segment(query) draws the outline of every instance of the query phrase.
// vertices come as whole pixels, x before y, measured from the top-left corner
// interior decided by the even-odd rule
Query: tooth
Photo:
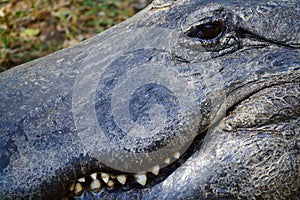
[[[91,176],[90,177],[94,180],[98,179],[97,178],[97,173],[93,173],[89,175]]]
[[[106,183],[108,183],[109,179],[109,174],[101,172],[101,176],[102,180]]]
[[[146,174],[136,174],[135,176],[136,180],[140,185],[145,186],[146,184],[147,178]]]
[[[82,177],[77,180],[77,181],[83,183],[85,182],[85,177]]]
[[[114,182],[112,180],[108,180],[108,184],[107,182],[108,187],[112,188],[113,186],[114,188]]]
[[[75,183],[73,183],[69,188],[70,191],[73,191],[75,186]]]
[[[83,190],[83,188],[81,184],[80,183],[76,183],[74,189],[73,193],[74,191],[74,195],[79,196],[82,194]]]
[[[170,162],[170,158],[166,158],[164,161],[165,164],[169,164]]]
[[[123,186],[126,182],[127,177],[124,175],[119,175],[118,177],[117,175],[117,179]]]
[[[116,175],[112,175],[111,173],[110,177],[111,179],[115,179],[117,176]]]
[[[179,152],[175,152],[173,155],[175,159],[179,159],[180,155],[180,153]]]
[[[156,165],[150,169],[150,173],[151,171],[154,175],[158,175],[159,173],[160,168],[159,165]]]
[[[91,190],[95,192],[99,192],[101,189],[101,182],[97,179],[95,179],[91,182],[90,186]]]

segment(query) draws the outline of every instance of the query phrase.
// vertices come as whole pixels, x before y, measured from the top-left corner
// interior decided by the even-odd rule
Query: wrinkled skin
[[[183,113],[180,119],[199,135],[194,143],[176,163],[167,168],[162,169],[158,176],[149,176],[147,185],[143,187],[129,181],[128,186],[109,189],[104,187],[100,193],[85,192],[78,198],[127,199],[231,199],[235,198],[254,199],[297,199],[300,195],[300,102],[300,5],[297,0],[289,1],[282,0],[271,3],[264,1],[189,0],[191,1],[157,1],[132,18],[76,46],[28,63],[0,74],[0,157],[0,196],[9,199],[21,198],[52,199],[67,195],[70,184],[80,177],[104,169],[109,171],[91,150],[99,148],[93,143],[88,148],[82,142],[74,113],[77,98],[74,94],[78,89],[78,77],[82,76],[83,83],[89,81],[90,77],[84,77],[84,72],[92,66],[91,62],[121,59],[124,66],[145,64],[154,65],[162,60],[180,76],[188,79],[195,89],[198,101],[190,104],[190,114]],[[217,39],[201,41],[188,35],[191,27],[217,21],[221,23],[224,29]],[[167,34],[172,34],[171,42],[163,42],[159,37],[160,30],[167,30]],[[133,39],[129,37],[142,28],[147,31],[138,33],[147,39]],[[117,49],[127,46],[136,45],[136,50],[129,52]],[[184,137],[180,128],[174,137]],[[114,72],[118,66],[117,60],[110,69]],[[88,56],[93,57],[90,62],[85,60]],[[130,53],[133,59],[125,60]],[[95,76],[100,72],[94,71]]]

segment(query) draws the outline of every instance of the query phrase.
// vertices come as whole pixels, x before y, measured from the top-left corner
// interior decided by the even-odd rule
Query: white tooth
[[[106,183],[108,183],[109,179],[109,174],[101,172],[101,176],[102,180]]]
[[[111,180],[109,180],[107,184],[109,188],[110,186],[110,188],[114,187],[114,182]]]
[[[165,164],[169,164],[170,162],[170,158],[166,158],[164,161]]]
[[[83,190],[83,188],[81,184],[80,183],[76,183],[74,189],[74,195],[79,196],[82,194]]]
[[[160,168],[159,165],[155,165],[155,166],[150,169],[150,170],[154,175],[158,175],[159,173]]]
[[[89,175],[91,176],[90,177],[94,180],[98,179],[97,178],[97,173],[93,173]]]
[[[117,179],[123,186],[126,182],[127,177],[124,175],[119,175],[118,177],[117,175]]]
[[[180,155],[180,153],[179,152],[175,152],[173,155],[175,159],[179,159]]]
[[[75,186],[75,183],[73,183],[69,188],[70,191],[73,191]]]
[[[85,182],[85,177],[82,177],[77,180],[77,181],[83,183]]]
[[[136,174],[135,176],[136,180],[140,185],[145,186],[146,184],[147,178],[146,174]]]
[[[95,179],[91,182],[90,186],[91,190],[95,192],[99,192],[101,189],[101,182],[97,179]]]

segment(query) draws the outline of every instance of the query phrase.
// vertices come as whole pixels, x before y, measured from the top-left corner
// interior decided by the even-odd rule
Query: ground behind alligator
[[[0,0],[0,72],[4,71],[10,68],[46,55],[57,50],[68,47],[86,39],[128,18],[146,6],[151,1],[147,0],[55,0]]]

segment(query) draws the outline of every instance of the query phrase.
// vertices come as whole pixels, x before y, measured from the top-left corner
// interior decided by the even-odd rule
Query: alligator
[[[16,67],[0,74],[0,158],[0,199],[299,199],[300,195],[300,44],[300,5],[298,0],[261,1],[231,0],[157,0],[131,18],[77,45]]]

